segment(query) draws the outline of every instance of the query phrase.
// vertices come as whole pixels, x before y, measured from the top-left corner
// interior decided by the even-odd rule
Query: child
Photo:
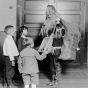
[[[18,50],[19,52],[25,48],[25,47],[22,43],[23,41],[26,37],[28,33],[28,28],[26,26],[22,26],[19,31],[21,33],[21,37],[19,38],[17,42]]]
[[[13,26],[11,25],[9,25],[5,27],[4,31],[7,35],[7,36],[4,41],[3,48],[3,52],[5,64],[5,68],[6,74],[5,72],[6,80],[8,88],[12,88],[12,78],[14,74],[14,69],[15,63],[14,59],[15,61],[15,56],[18,56],[19,54],[17,48],[13,39],[12,36],[14,36],[15,31]]]
[[[20,54],[20,58],[18,60],[18,64],[20,73],[22,73],[22,77],[25,85],[25,88],[29,88],[30,83],[31,84],[31,88],[36,88],[36,86],[39,82],[38,73],[39,72],[37,60],[35,59],[42,60],[45,58],[46,58],[46,54],[44,53],[43,52],[40,56],[38,52],[38,50],[37,52],[34,48],[33,50],[34,44],[33,39],[32,38],[28,38],[24,40],[23,43],[26,47],[26,48],[21,51]]]
[[[21,28],[20,26],[19,32],[21,36],[17,41],[17,47],[19,52],[25,48],[25,47],[22,43],[23,41],[26,37],[28,33],[28,28],[26,26],[22,26]],[[18,66],[17,61],[18,57],[15,61],[15,73],[13,79],[17,78],[18,76],[19,75],[20,75],[18,70]]]

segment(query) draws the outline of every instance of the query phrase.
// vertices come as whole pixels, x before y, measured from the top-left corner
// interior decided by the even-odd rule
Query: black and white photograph
[[[0,88],[88,88],[88,35],[88,0],[0,0]]]

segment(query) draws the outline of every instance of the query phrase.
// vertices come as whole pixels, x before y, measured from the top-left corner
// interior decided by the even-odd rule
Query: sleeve
[[[22,67],[23,65],[22,64],[22,60],[20,56],[19,56],[18,60],[17,64],[18,62],[18,69],[21,74]]]
[[[44,53],[40,55],[38,52],[38,51],[35,50],[35,55],[38,60],[44,60],[42,59],[46,58],[46,54]]]
[[[11,61],[14,60],[14,57],[12,53],[12,46],[11,48],[12,44],[10,40],[9,40],[7,41],[6,42],[6,51],[8,55],[9,56]]]
[[[23,57],[26,52],[24,52],[24,48],[20,53],[20,56]]]
[[[38,50],[40,52],[43,50],[46,45],[45,40],[44,38]]]

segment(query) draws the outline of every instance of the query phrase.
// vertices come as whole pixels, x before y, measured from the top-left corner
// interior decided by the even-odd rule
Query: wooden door
[[[79,45],[80,49],[81,50],[77,52],[77,59],[73,62],[80,63],[82,65],[84,63],[86,63],[85,52],[84,54],[85,50],[85,0],[56,0],[55,4],[56,2],[55,6],[58,11],[63,19],[66,21],[73,23],[75,23],[79,25],[80,25],[81,34],[82,36],[81,35],[81,40]]]
[[[20,17],[22,17],[21,24],[19,25],[27,25],[25,26],[29,27],[29,35],[35,38],[36,40],[36,36],[37,37],[41,27],[41,24],[44,22],[45,18],[45,14],[46,8],[48,4],[53,4],[56,8],[60,14],[62,18],[66,21],[74,23],[78,23],[76,24],[80,25],[80,28],[82,35],[81,41],[79,46],[81,49],[79,53],[78,55],[77,53],[77,59],[75,61],[76,63],[80,63],[84,61],[85,63],[84,58],[84,54],[83,56],[85,45],[84,47],[85,43],[85,40],[84,42],[85,38],[85,0],[22,0],[24,1],[20,0],[21,2],[21,12]]]

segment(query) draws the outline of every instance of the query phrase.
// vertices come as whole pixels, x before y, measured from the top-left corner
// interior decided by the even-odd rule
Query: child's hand
[[[12,66],[15,66],[15,62],[16,61],[12,60]]]
[[[39,50],[39,47],[34,48],[37,50]]]
[[[43,52],[42,54],[44,57],[45,59],[47,55],[47,54]]]

